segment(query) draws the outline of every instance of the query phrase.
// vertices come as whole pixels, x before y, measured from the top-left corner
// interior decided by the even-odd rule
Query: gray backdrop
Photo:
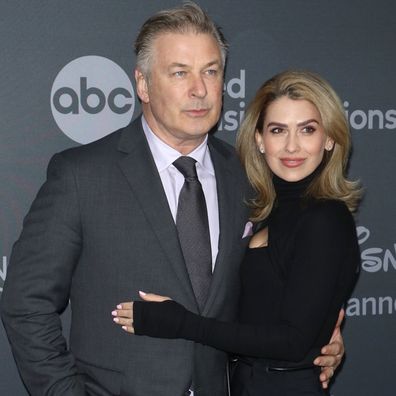
[[[230,55],[227,69],[224,112],[218,136],[233,143],[244,108],[262,82],[277,72],[287,68],[302,68],[316,71],[328,79],[342,98],[351,124],[354,147],[350,172],[351,178],[360,178],[366,189],[366,196],[357,218],[357,222],[362,254],[362,273],[357,287],[348,305],[344,334],[347,350],[345,363],[332,388],[333,396],[351,396],[394,395],[396,312],[396,248],[394,195],[396,191],[394,180],[396,137],[396,106],[394,100],[396,81],[395,64],[396,7],[394,1],[288,0],[269,1],[201,0],[201,4],[223,28],[230,45]],[[0,0],[0,198],[0,289],[4,283],[11,246],[21,230],[22,219],[44,178],[47,162],[53,153],[97,138],[123,125],[140,112],[131,83],[134,63],[132,44],[138,28],[148,16],[159,9],[174,5],[176,1],[78,0]],[[0,325],[0,395],[27,395],[16,369],[4,331]],[[67,332],[67,312],[63,320]]]

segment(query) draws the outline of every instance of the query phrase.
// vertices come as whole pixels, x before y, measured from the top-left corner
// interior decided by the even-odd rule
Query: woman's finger
[[[116,324],[124,326],[132,326],[133,324],[133,323],[132,319],[130,319],[119,317],[114,317],[113,320]]]
[[[127,332],[130,333],[132,333],[133,335],[134,331],[134,328],[131,326],[122,326],[122,329]]]
[[[168,300],[170,300],[170,298],[166,296],[159,295],[152,293],[146,293],[142,291],[139,291],[139,294],[141,298],[145,301],[154,302],[162,302]]]

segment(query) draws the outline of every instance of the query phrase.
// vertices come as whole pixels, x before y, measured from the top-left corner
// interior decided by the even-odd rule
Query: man
[[[136,42],[137,66],[135,73],[137,91],[142,103],[143,115],[128,126],[97,142],[55,155],[49,164],[47,180],[40,190],[24,223],[24,229],[14,248],[2,299],[3,319],[22,378],[31,395],[92,395],[177,396],[189,394],[192,387],[195,396],[225,395],[225,354],[211,348],[181,340],[172,341],[133,337],[120,331],[111,320],[110,313],[117,302],[138,298],[138,290],[154,290],[161,294],[170,295],[190,310],[226,320],[234,316],[238,291],[238,268],[248,238],[242,238],[249,213],[244,204],[248,189],[247,182],[232,147],[207,134],[220,117],[226,46],[219,30],[197,5],[189,3],[181,7],[156,14],[144,24]],[[194,159],[205,197],[210,235],[210,254],[213,273],[203,305],[199,306],[179,238],[181,233],[175,225],[179,198],[185,179],[173,163],[178,157],[188,155]],[[69,349],[62,334],[59,316],[70,300],[72,312]],[[329,356],[331,363],[338,358]]]

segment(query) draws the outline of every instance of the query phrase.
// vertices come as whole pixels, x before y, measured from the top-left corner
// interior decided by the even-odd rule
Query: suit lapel
[[[194,296],[179,243],[176,228],[174,222],[162,184],[161,180],[142,128],[140,117],[124,130],[118,149],[128,154],[118,162],[123,173],[127,179],[133,193],[139,203],[146,218],[157,238],[159,243],[175,272],[186,295],[193,306],[197,305]]]
[[[228,164],[229,154],[211,137],[208,142],[212,161],[215,169],[219,210],[219,223],[220,229],[218,253],[208,298],[203,313],[204,315],[209,311],[215,300],[218,291],[224,281],[227,270],[227,258],[232,247],[232,240],[235,210],[235,195],[232,190],[235,186],[235,180]]]

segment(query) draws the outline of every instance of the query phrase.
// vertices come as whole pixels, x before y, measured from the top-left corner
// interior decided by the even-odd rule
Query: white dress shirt
[[[143,115],[142,117],[142,125],[162,183],[174,221],[176,222],[176,215],[177,211],[179,194],[184,183],[184,177],[172,163],[183,154],[168,145],[163,141],[151,130]],[[208,146],[207,145],[207,135],[203,143],[188,155],[196,160],[196,166],[198,177],[202,186],[207,206],[209,226],[212,257],[212,271],[213,271],[218,251],[219,231],[219,222],[218,203],[215,173]]]

